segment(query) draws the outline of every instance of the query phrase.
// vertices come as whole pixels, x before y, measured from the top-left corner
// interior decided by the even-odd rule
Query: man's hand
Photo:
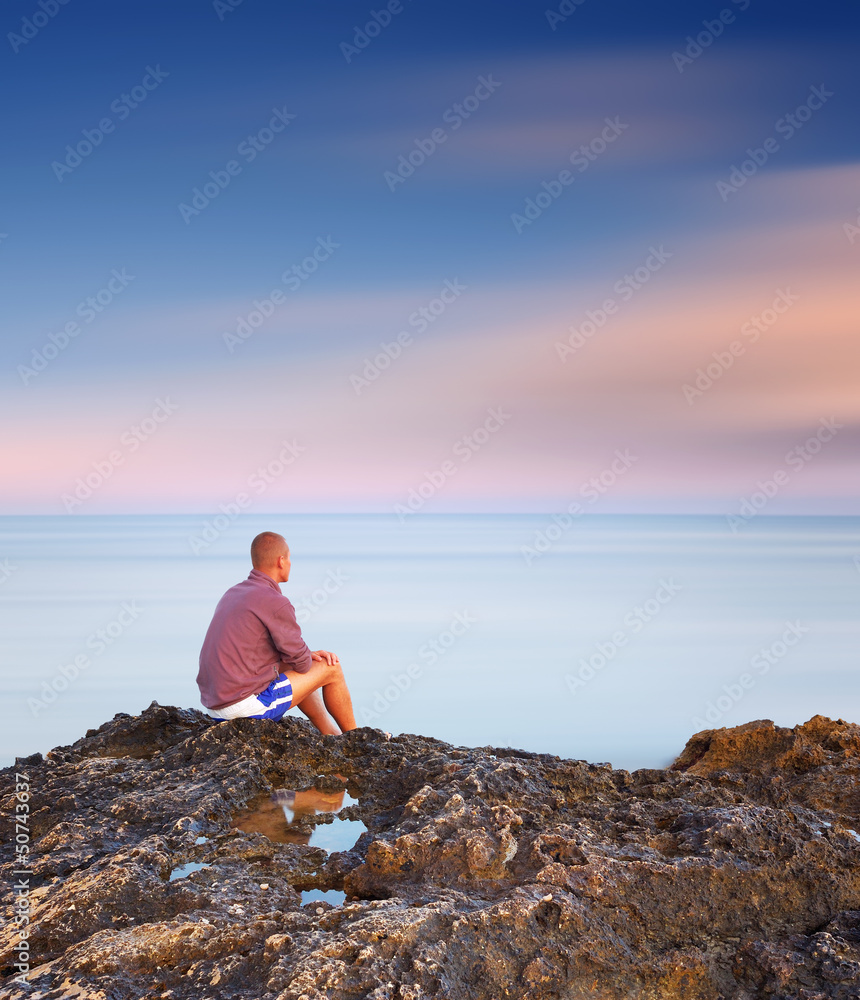
[[[330,665],[335,664],[340,662],[338,656],[331,652],[323,650],[311,651],[312,659],[316,661],[325,660]]]

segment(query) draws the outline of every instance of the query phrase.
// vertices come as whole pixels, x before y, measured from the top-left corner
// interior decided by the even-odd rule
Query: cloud
[[[606,170],[661,167],[677,174],[693,166],[704,167],[725,161],[727,165],[750,143],[766,138],[776,119],[794,108],[772,103],[775,90],[796,91],[799,104],[809,87],[850,66],[854,54],[847,46],[799,47],[784,43],[756,47],[725,42],[711,50],[684,74],[679,74],[668,49],[643,46],[554,55],[498,55],[477,64],[475,58],[448,61],[444,68],[418,60],[399,67],[397,93],[392,93],[389,74],[366,77],[360,95],[362,113],[333,118],[330,129],[316,127],[308,135],[294,135],[295,145],[275,153],[281,157],[324,155],[323,161],[346,157],[357,165],[387,169],[436,128],[444,128],[448,136],[424,172],[435,180],[492,183],[563,169],[572,151],[599,136],[607,118],[619,118],[630,127],[601,165]],[[469,96],[483,73],[502,85],[454,130],[442,115]],[[804,74],[805,85],[798,89],[798,67]]]
[[[124,335],[185,339],[186,350],[168,370],[161,362],[115,381],[96,368],[65,381],[61,359],[33,385],[4,395],[3,408],[16,427],[0,453],[5,468],[14,469],[6,510],[39,502],[60,513],[59,495],[106,456],[124,430],[145,415],[155,397],[169,394],[181,409],[88,500],[88,512],[140,508],[203,510],[231,500],[254,472],[293,439],[305,449],[289,471],[266,489],[263,509],[389,509],[455,454],[455,445],[481,425],[494,406],[512,416],[448,481],[430,509],[489,507],[554,509],[611,460],[616,449],[631,449],[640,459],[616,489],[613,502],[633,507],[657,496],[724,506],[778,466],[787,450],[806,440],[824,418],[836,417],[846,427],[785,493],[800,502],[857,494],[853,457],[860,414],[856,386],[860,368],[853,289],[857,253],[840,228],[856,192],[852,168],[763,171],[738,203],[725,207],[726,223],[712,231],[678,232],[665,245],[674,255],[629,297],[620,297],[615,284],[644,261],[648,244],[574,278],[475,283],[357,395],[349,380],[408,324],[409,314],[439,291],[434,285],[326,295],[309,290],[229,356],[219,335],[229,317],[249,308],[235,299],[144,312]],[[608,297],[619,305],[563,363],[556,347],[603,309]],[[682,390],[702,371],[714,383],[689,401]],[[766,324],[754,343],[742,328],[757,316]],[[783,313],[769,312],[783,291],[794,301]],[[733,342],[744,350],[714,375]]]

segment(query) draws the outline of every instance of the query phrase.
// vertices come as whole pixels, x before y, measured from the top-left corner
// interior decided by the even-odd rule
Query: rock
[[[301,720],[213,722],[201,713],[154,704],[137,717],[117,717],[69,747],[19,760],[3,773],[3,816],[15,815],[15,772],[28,776],[31,837],[29,986],[15,984],[14,864],[5,864],[0,964],[10,997],[192,998],[480,1000],[600,997],[700,1000],[805,1000],[860,997],[860,793],[860,727],[819,717],[788,730],[766,721],[695,734],[670,769],[627,771],[508,748],[462,748],[414,735],[394,737],[366,727],[340,737],[323,737]],[[260,793],[276,788],[340,790],[345,786],[360,802],[345,811],[368,827],[351,850],[332,853],[301,843],[278,843],[231,828],[232,817]],[[345,891],[344,904],[301,903],[301,890]]]
[[[849,826],[860,824],[860,726],[816,716],[805,724],[791,729],[777,727],[769,720],[760,720],[730,729],[707,730],[692,737],[671,769],[703,776],[725,787],[742,787],[745,794],[761,802],[782,807],[792,802],[823,812]]]

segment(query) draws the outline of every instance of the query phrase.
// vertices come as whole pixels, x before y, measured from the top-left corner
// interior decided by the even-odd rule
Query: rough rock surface
[[[360,729],[341,737],[322,737],[303,720],[212,722],[201,713],[154,705],[137,717],[119,716],[73,745],[22,760],[2,773],[2,816],[14,816],[16,771],[29,776],[32,837],[30,980],[27,987],[14,982],[13,863],[3,866],[2,994],[43,998],[209,998],[426,1000],[500,1000],[504,998],[630,998],[848,1000],[860,992],[860,726],[818,717],[789,730],[766,721],[696,734],[670,769],[631,772],[512,749],[454,747],[432,739]],[[349,807],[369,828],[352,850],[336,853],[230,829],[231,817],[261,791],[341,785],[340,775],[360,804]],[[301,903],[300,889],[345,889],[345,904]],[[195,860],[209,866],[169,882],[172,870]]]

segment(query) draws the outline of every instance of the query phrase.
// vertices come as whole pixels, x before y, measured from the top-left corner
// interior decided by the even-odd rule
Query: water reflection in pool
[[[301,791],[281,789],[259,796],[248,804],[247,808],[237,813],[230,827],[249,833],[261,833],[273,842],[303,844],[321,848],[329,852],[349,850],[367,828],[361,821],[343,818],[338,813],[359,802],[345,790],[329,791],[313,787]],[[331,822],[312,822],[312,818],[321,814],[333,814],[334,818]]]

